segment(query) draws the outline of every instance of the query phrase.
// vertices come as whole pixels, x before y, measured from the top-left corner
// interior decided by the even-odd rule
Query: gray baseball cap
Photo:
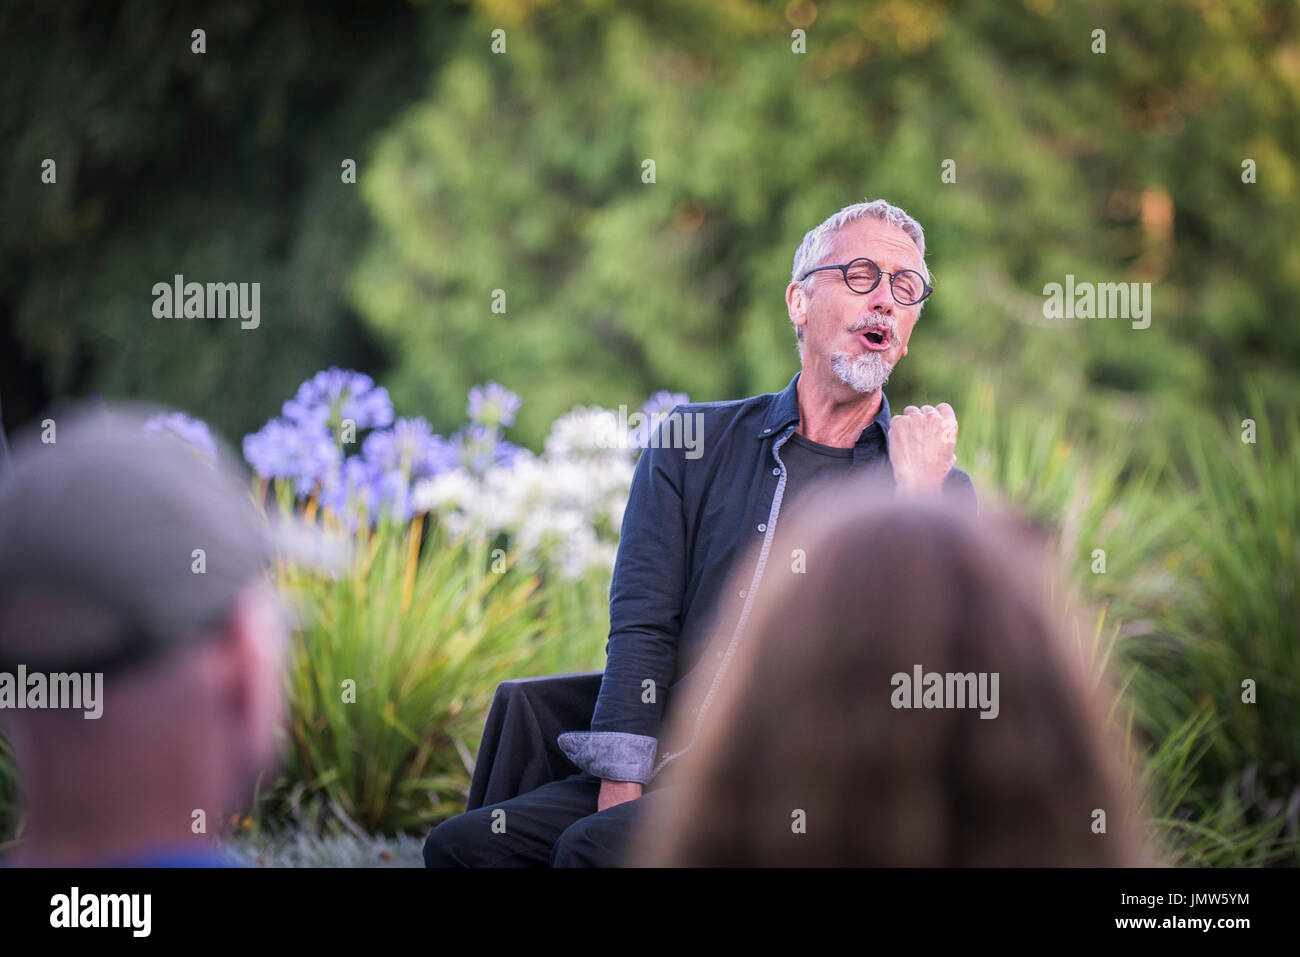
[[[278,553],[297,561],[324,561],[326,553],[293,525],[271,525],[255,506],[247,473],[223,443],[213,454],[165,431],[146,431],[143,425],[152,409],[137,404],[108,407],[73,406],[47,414],[43,423],[14,440],[12,467],[0,482],[0,669],[23,664],[30,670],[113,672],[196,642],[227,621],[241,590],[263,577]]]

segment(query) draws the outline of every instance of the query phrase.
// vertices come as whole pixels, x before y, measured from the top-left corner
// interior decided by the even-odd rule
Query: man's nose
[[[894,302],[886,277],[882,276],[880,281],[877,285],[867,296],[867,306],[868,312],[878,312],[892,316]]]

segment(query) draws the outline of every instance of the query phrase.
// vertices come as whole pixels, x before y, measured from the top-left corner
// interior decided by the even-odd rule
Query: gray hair
[[[920,269],[928,284],[932,278],[925,260],[925,241],[923,227],[902,209],[881,199],[846,206],[807,233],[794,254],[791,283],[801,283],[805,292],[811,292],[814,276],[800,280],[808,271],[820,265],[830,256],[835,235],[841,228],[853,222],[868,218],[882,221],[901,229],[912,239],[920,255],[921,262]],[[802,360],[803,327],[796,327],[797,342]]]

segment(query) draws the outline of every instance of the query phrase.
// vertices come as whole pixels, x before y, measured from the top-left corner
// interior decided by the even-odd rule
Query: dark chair
[[[509,799],[552,781],[559,780],[581,771],[559,749],[556,739],[563,732],[589,730],[604,672],[595,671],[507,680],[498,685],[485,725],[474,768],[466,810],[473,810]]]

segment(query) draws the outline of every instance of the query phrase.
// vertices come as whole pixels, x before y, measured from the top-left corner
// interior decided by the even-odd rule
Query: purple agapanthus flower
[[[321,505],[342,515],[353,514],[363,506],[369,511],[373,509],[373,484],[377,476],[375,469],[360,456],[351,456],[339,463],[329,474],[323,484],[321,498]]]
[[[642,406],[640,411],[649,416],[653,413],[667,414],[678,405],[690,403],[690,397],[684,393],[676,393],[665,390],[661,390],[653,394]]]
[[[665,390],[654,393],[639,409],[644,418],[644,423],[629,431],[629,441],[636,447],[643,448],[647,445],[651,436],[663,420],[676,406],[689,403],[689,396],[684,393],[675,393]]]
[[[338,467],[342,453],[327,432],[314,426],[304,426],[278,418],[270,420],[260,431],[243,437],[243,452],[246,459],[258,474],[265,479],[293,479],[298,495],[310,494],[318,482],[323,483]]]
[[[361,512],[365,513],[368,524],[374,525],[385,517],[398,522],[409,521],[413,513],[411,503],[411,482],[400,469],[380,469],[360,456],[352,456],[345,460],[326,483],[321,498],[322,506],[336,512],[349,528],[356,530]]]
[[[468,415],[471,421],[491,429],[496,427],[507,428],[514,424],[516,414],[521,404],[519,396],[493,380],[485,384],[471,388],[469,392]]]
[[[513,464],[521,451],[519,447],[502,439],[499,431],[476,423],[471,423],[463,427],[451,436],[450,443],[454,452],[454,463],[475,474],[481,475],[492,467],[507,467]]]
[[[493,447],[492,458],[493,464],[498,467],[511,467],[517,459],[525,450],[521,447],[503,439],[498,439]]]
[[[385,516],[396,522],[405,522],[410,520],[412,516],[410,495],[411,483],[402,471],[394,469],[382,472],[379,476],[378,481],[371,486],[374,505],[370,509],[376,519]]]
[[[296,395],[284,404],[283,414],[286,419],[301,426],[310,426],[334,432],[344,420],[352,420],[358,429],[384,428],[392,423],[394,416],[393,406],[387,390],[382,387],[376,387],[371,377],[362,373],[332,367],[318,373],[300,386]]]
[[[217,456],[217,448],[216,443],[207,425],[203,422],[180,412],[167,412],[153,415],[143,423],[142,428],[146,431],[166,432],[176,436],[203,451],[215,460]]]
[[[380,472],[396,471],[407,476],[409,482],[430,477],[455,465],[455,451],[446,439],[433,433],[431,425],[424,418],[398,418],[391,429],[371,433],[363,443],[362,453],[368,465]]]

